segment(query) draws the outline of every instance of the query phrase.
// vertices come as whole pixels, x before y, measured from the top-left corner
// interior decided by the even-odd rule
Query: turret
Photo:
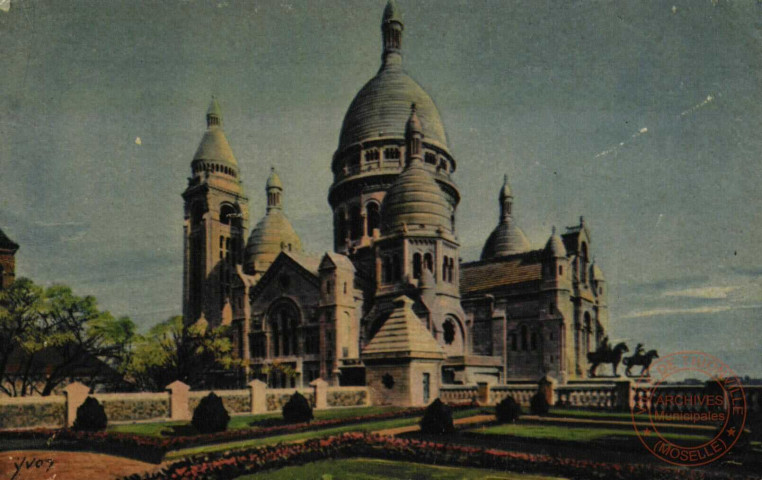
[[[383,52],[382,59],[384,64],[401,62],[402,33],[404,29],[401,16],[394,0],[389,0],[384,11],[381,25],[383,40]]]

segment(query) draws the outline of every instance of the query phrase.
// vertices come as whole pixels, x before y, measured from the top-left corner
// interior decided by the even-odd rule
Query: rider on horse
[[[604,336],[602,340],[600,350],[604,352],[610,352],[611,350],[611,345],[610,345],[608,336]]]
[[[640,357],[644,356],[645,352],[642,343],[638,343],[635,350],[634,357]]]

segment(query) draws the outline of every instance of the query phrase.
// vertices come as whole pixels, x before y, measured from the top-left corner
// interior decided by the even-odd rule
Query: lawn
[[[513,473],[482,469],[437,466],[407,462],[362,458],[355,459],[327,460],[299,466],[288,467],[268,472],[264,472],[238,477],[238,480],[385,480],[407,480],[412,479],[423,480],[554,480],[560,477],[551,477]]]
[[[203,453],[209,453],[237,449],[256,447],[267,445],[274,445],[278,443],[300,441],[327,436],[336,435],[347,432],[370,432],[418,424],[420,417],[407,417],[409,418],[394,419],[342,426],[310,431],[278,435],[268,437],[218,444],[201,446],[172,451],[166,455],[165,460],[176,459]],[[479,414],[482,410],[476,408],[453,412],[453,418],[461,418]]]
[[[619,412],[593,411],[573,409],[557,408],[552,408],[547,416],[555,417],[574,418],[597,420],[618,420],[623,421],[632,420],[632,414],[629,412]],[[649,416],[647,415],[639,414],[634,417],[639,421],[649,421]]]
[[[489,435],[499,435],[528,438],[543,439],[550,439],[568,441],[587,442],[612,437],[636,437],[636,432],[631,428],[610,429],[600,428],[584,428],[549,425],[505,424],[470,430],[474,433]],[[673,440],[708,441],[709,437],[701,435],[668,433],[661,435],[667,439]]]
[[[176,430],[186,430],[183,434],[194,435],[190,422],[176,421],[158,422],[112,425],[108,427],[108,431],[134,434],[155,437],[170,436]],[[398,407],[349,407],[314,411],[315,420],[341,419],[361,416],[379,414],[402,409]],[[240,415],[232,416],[227,429],[231,430],[256,427],[257,423],[272,425],[279,424],[278,420],[283,418],[280,411],[258,415]]]

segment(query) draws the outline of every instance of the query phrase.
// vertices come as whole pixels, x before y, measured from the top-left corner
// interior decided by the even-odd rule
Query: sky
[[[752,0],[591,1],[397,0],[405,22],[403,67],[435,99],[459,168],[454,176],[463,196],[456,218],[463,261],[475,260],[498,217],[497,197],[504,172],[510,176],[516,219],[536,248],[543,247],[553,227],[572,226],[582,214],[592,233],[591,252],[608,279],[611,337],[668,353],[688,349],[715,354],[739,373],[762,377],[762,254],[762,196],[760,192],[762,141],[762,3]],[[12,0],[8,13],[0,10],[0,229],[22,246],[17,255],[17,272],[41,284],[66,283],[81,295],[96,295],[102,308],[130,317],[143,329],[181,311],[182,197],[193,156],[205,128],[205,111],[213,94],[222,106],[226,134],[238,160],[250,206],[252,226],[265,212],[264,183],[273,164],[285,185],[285,210],[309,252],[331,249],[331,215],[326,196],[332,180],[330,165],[344,114],[355,94],[379,69],[381,50],[380,19],[386,0],[302,1],[163,0],[97,1]]]

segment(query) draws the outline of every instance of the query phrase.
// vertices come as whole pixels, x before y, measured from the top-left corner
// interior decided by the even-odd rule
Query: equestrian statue
[[[587,352],[587,359],[590,364],[589,377],[595,377],[597,367],[601,364],[611,364],[614,377],[619,376],[617,372],[618,366],[624,353],[630,351],[624,342],[620,342],[612,348],[609,344],[608,336],[604,337],[600,347],[594,352]]]
[[[635,353],[631,356],[623,358],[622,363],[627,367],[624,375],[633,376],[630,371],[633,366],[641,366],[641,372],[636,376],[650,376],[649,368],[654,358],[659,358],[658,352],[652,349],[647,352],[644,352],[643,343],[638,343]]]

